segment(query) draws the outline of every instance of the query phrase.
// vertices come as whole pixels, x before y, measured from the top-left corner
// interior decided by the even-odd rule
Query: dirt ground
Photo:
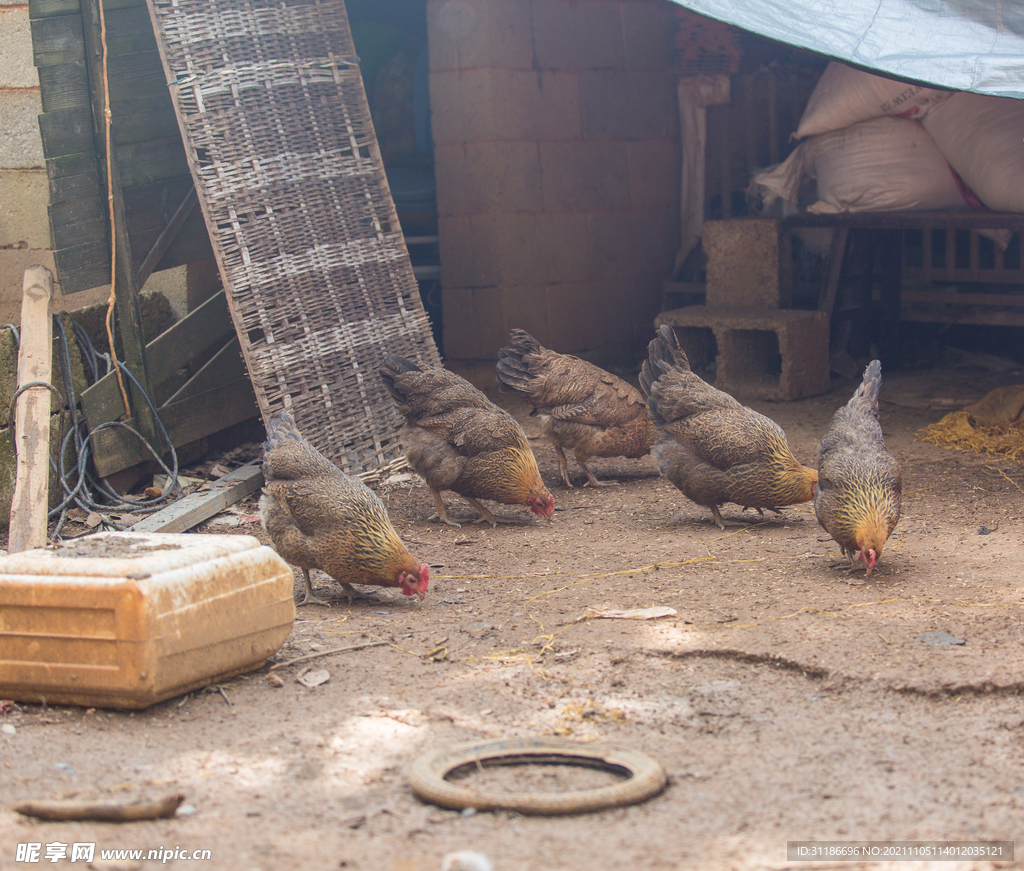
[[[851,574],[808,504],[725,532],[656,473],[651,459],[594,461],[596,474],[622,483],[599,489],[558,485],[553,449],[537,438],[532,443],[557,504],[550,526],[517,506],[497,509],[521,525],[445,527],[430,521],[431,496],[418,480],[392,482],[381,489],[396,526],[418,559],[433,565],[430,592],[422,604],[387,590],[349,606],[336,586],[334,607],[303,606],[282,652],[259,672],[137,712],[23,705],[0,716],[0,868],[16,868],[17,843],[96,842],[99,848],[210,849],[210,868],[438,871],[447,852],[469,848],[487,853],[497,871],[706,868],[710,869],[859,868],[861,863],[787,861],[787,840],[1012,840],[1024,835],[1024,649],[1022,645],[1024,472],[1019,465],[915,442],[915,431],[1001,384],[1022,382],[1022,374],[951,370],[893,373],[882,383],[882,424],[905,475],[903,517],[871,578]],[[448,811],[418,801],[409,790],[407,771],[419,755],[468,741],[543,735],[601,742],[650,754],[669,774],[667,790],[643,804],[570,818]],[[18,816],[9,806],[29,798],[158,797],[183,792],[190,815],[132,824],[35,822]],[[832,413],[852,393],[853,381],[842,381],[827,395],[788,404],[749,403],[782,423],[797,457],[808,463]],[[473,774],[499,789],[565,789],[611,782],[611,776],[580,769],[527,767]],[[245,517],[257,511],[250,500],[198,530],[266,535]],[[596,618],[593,610],[668,606],[677,614],[650,620]],[[372,641],[386,643],[269,671],[272,662]],[[989,868],[989,862],[921,862],[911,868]],[[326,669],[330,680],[310,689],[296,679],[309,669]],[[471,516],[470,507],[449,493],[453,516]],[[144,869],[156,860],[93,866]],[[532,437],[538,423],[512,405]]]

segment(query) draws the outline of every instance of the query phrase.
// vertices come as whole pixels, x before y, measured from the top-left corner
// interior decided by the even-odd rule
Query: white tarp
[[[953,89],[1024,99],[1024,0],[674,0],[686,8],[764,36],[897,77]]]

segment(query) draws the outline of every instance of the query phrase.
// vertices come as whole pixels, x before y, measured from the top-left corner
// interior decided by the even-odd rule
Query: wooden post
[[[8,551],[12,553],[44,546],[46,542],[48,505],[51,391],[41,386],[28,388],[17,400],[15,419],[15,432],[17,457],[15,486],[10,515]],[[34,265],[24,272],[18,376],[18,387],[33,382],[50,383],[53,345],[50,305],[53,286],[53,274],[45,266]]]

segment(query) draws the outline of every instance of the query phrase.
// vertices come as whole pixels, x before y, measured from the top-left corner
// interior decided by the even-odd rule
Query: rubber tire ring
[[[645,754],[594,743],[585,744],[556,738],[525,738],[467,744],[425,755],[414,762],[409,775],[412,791],[422,800],[450,809],[507,810],[529,815],[554,815],[583,813],[626,806],[643,801],[660,793],[667,785],[667,777],[659,763]],[[487,793],[456,785],[446,780],[447,776],[460,767],[488,763],[492,765],[537,763],[572,764],[629,774],[626,780],[607,787],[561,793]]]

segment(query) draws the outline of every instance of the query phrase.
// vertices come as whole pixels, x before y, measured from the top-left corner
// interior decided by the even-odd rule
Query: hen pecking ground
[[[998,385],[1021,379],[948,371],[883,374],[881,417],[887,445],[904,468],[904,514],[872,576],[849,574],[836,545],[817,523],[810,503],[722,532],[644,460],[594,460],[595,473],[620,487],[567,489],[558,483],[554,450],[538,437],[531,442],[557,505],[550,525],[520,507],[496,506],[522,525],[446,527],[426,519],[434,509],[428,490],[414,480],[395,481],[379,489],[398,531],[418,558],[432,565],[431,588],[423,604],[386,590],[349,608],[337,587],[335,607],[304,606],[278,661],[376,641],[385,643],[260,672],[135,713],[28,705],[0,714],[4,806],[0,811],[0,867],[15,867],[16,843],[95,842],[102,848],[212,849],[207,868],[228,869],[338,868],[438,871],[443,854],[462,848],[483,851],[500,871],[825,867],[786,859],[787,840],[1024,840],[1024,743],[1021,548],[1024,472],[1015,464],[915,442],[913,432]],[[671,777],[667,791],[643,805],[578,817],[543,818],[501,813],[462,814],[422,804],[408,791],[406,770],[421,753],[478,738],[556,735],[638,749],[658,759]],[[31,823],[7,805],[27,798],[151,796],[182,791],[194,814],[156,823]],[[813,466],[815,446],[834,410],[848,399],[854,383],[843,381],[826,396],[789,404],[748,403],[783,424],[797,458]],[[488,783],[507,789],[554,789],[595,784],[593,771],[529,768],[488,771]],[[653,620],[604,619],[596,612],[650,607],[671,607],[677,614]],[[513,410],[531,436],[540,432],[524,405],[495,390],[490,397]],[[309,669],[327,670],[328,681],[310,688],[296,681]],[[475,515],[458,497],[449,496],[452,517]],[[230,528],[267,540],[257,523]],[[729,504],[722,516],[736,520],[740,509]]]

